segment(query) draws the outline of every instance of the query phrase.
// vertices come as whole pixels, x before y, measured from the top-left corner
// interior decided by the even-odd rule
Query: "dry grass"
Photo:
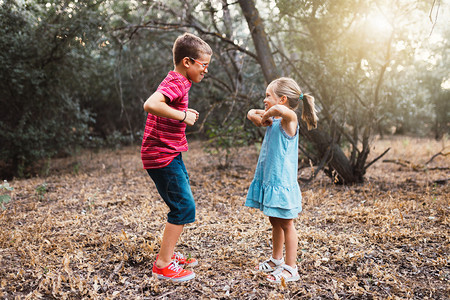
[[[51,161],[51,176],[9,182],[15,188],[12,200],[0,216],[0,298],[7,299],[238,299],[282,299],[286,298],[313,299],[445,299],[450,294],[449,237],[449,183],[435,184],[436,179],[449,179],[449,170],[430,170],[437,166],[449,168],[449,157],[438,156],[426,168],[422,168],[431,156],[442,149],[442,144],[434,141],[398,138],[376,141],[372,156],[382,153],[389,145],[392,149],[384,159],[408,161],[408,164],[377,162],[369,169],[366,184],[349,187],[332,185],[323,175],[310,184],[301,186],[304,198],[304,211],[296,221],[299,237],[298,263],[301,280],[284,286],[271,284],[260,274],[253,270],[256,263],[269,256],[271,249],[271,228],[267,218],[257,211],[242,206],[256,165],[257,151],[251,147],[241,150],[231,169],[219,169],[216,158],[202,151],[202,143],[192,142],[190,151],[184,155],[197,205],[197,222],[186,227],[177,250],[195,256],[199,261],[194,280],[179,284],[156,280],[151,273],[151,267],[159,247],[160,238],[167,211],[147,174],[142,170],[138,146],[116,151],[105,151],[97,154],[87,153],[71,159]],[[305,176],[311,171],[304,169]]]

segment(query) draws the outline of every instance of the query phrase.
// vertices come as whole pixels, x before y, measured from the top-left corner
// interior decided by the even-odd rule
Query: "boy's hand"
[[[183,122],[189,126],[193,126],[198,119],[199,118],[199,114],[196,110],[188,108],[186,111],[186,117],[184,121]]]

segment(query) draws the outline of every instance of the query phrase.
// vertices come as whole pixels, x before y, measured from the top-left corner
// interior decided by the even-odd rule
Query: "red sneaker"
[[[155,274],[156,274],[158,279],[169,279],[176,282],[186,281],[194,278],[195,277],[195,273],[189,270],[186,270],[179,266],[177,262],[172,261],[169,265],[163,268],[159,268],[156,266],[156,262],[154,263],[152,271],[154,275]]]
[[[190,257],[186,257],[182,254],[179,252],[175,252],[172,257],[171,259],[177,262],[179,263],[177,264],[188,266],[195,266],[199,263],[198,262],[195,258]]]

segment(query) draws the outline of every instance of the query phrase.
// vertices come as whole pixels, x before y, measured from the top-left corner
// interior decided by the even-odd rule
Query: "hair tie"
[[[299,97],[300,100],[304,100],[303,99],[304,94],[302,92]]]

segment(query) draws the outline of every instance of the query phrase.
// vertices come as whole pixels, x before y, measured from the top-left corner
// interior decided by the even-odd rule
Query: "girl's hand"
[[[259,127],[263,126],[267,126],[271,125],[271,123],[267,125],[262,123],[262,117],[264,113],[264,110],[254,109],[252,109],[248,112],[247,117],[248,119],[253,122],[255,126]]]
[[[268,122],[270,119],[270,124],[272,124],[272,120],[271,117],[281,118],[281,123],[282,127],[289,136],[293,136],[296,134],[297,130],[298,123],[297,116],[294,110],[291,109],[284,105],[278,105],[273,106],[264,113],[262,117],[262,122]]]
[[[189,108],[186,111],[186,117],[184,121],[183,122],[189,126],[193,126],[198,119],[199,117],[199,112],[193,109]]]
[[[265,112],[264,113],[261,117],[261,122],[263,125],[264,126],[268,126],[272,125],[273,121],[272,116],[269,114]]]

